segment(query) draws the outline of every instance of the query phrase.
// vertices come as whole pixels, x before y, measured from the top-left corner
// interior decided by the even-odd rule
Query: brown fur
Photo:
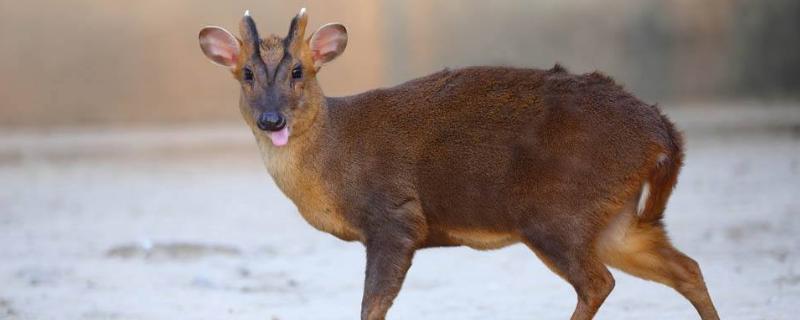
[[[268,170],[279,187],[297,206],[303,217],[313,226],[340,238],[364,243],[368,253],[362,319],[383,319],[401,287],[415,250],[426,247],[464,245],[479,249],[493,249],[520,242],[528,246],[556,273],[574,286],[579,300],[571,319],[591,319],[615,283],[606,265],[674,287],[694,304],[703,319],[718,319],[696,263],[671,246],[660,221],[683,160],[682,140],[672,124],[655,106],[644,104],[600,72],[574,76],[558,65],[549,70],[496,67],[476,67],[441,71],[397,86],[340,98],[323,97],[306,39],[301,32],[286,49],[275,36],[260,41],[260,58],[266,67],[261,77],[275,73],[275,83],[242,88],[241,111],[256,137]],[[254,125],[254,115],[267,109],[285,113],[291,129],[290,143],[278,148]],[[307,76],[299,83],[289,80],[284,72],[294,63],[301,63]],[[263,94],[271,89],[283,96],[278,105],[263,102]],[[650,187],[641,216],[635,208],[645,183]],[[248,47],[245,33],[240,64],[248,63],[254,47]],[[298,16],[293,23],[305,29],[305,17]],[[233,72],[241,80],[240,65]],[[290,61],[281,58],[288,52]]]

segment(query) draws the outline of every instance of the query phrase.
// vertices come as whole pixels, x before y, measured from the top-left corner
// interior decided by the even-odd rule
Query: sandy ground
[[[241,123],[224,126],[116,129],[61,129],[53,131],[7,130],[0,136],[0,319],[356,319],[359,313],[364,260],[362,245],[342,242],[307,225],[272,183],[259,161],[252,138]],[[800,116],[799,108],[758,111],[671,110],[688,135],[688,161],[667,213],[666,223],[677,246],[700,262],[721,315],[727,319],[796,319],[800,308]],[[390,319],[566,319],[576,302],[573,289],[550,271],[521,244],[500,250],[484,252],[464,248],[430,249],[418,253],[403,290],[390,313]],[[696,319],[692,306],[671,289],[615,272],[618,285],[599,312],[597,319]]]

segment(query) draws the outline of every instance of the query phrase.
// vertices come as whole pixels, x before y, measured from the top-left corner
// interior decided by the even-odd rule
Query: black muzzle
[[[282,129],[286,126],[286,120],[283,116],[278,113],[274,112],[263,112],[258,118],[256,122],[259,129],[266,131],[278,131]]]

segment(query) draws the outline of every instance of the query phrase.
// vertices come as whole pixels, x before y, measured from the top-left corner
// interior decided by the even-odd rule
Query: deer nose
[[[268,131],[278,131],[284,128],[286,124],[285,118],[278,113],[274,112],[263,112],[257,120],[257,125],[261,130]]]

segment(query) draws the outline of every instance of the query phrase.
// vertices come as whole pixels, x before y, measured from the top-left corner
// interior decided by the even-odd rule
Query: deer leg
[[[646,224],[632,224],[621,241],[607,241],[601,244],[601,257],[607,265],[643,279],[659,282],[673,288],[691,302],[703,320],[715,320],[719,317],[710,297],[699,266],[695,261],[673,247],[669,241],[662,226],[654,226]]]
[[[410,267],[415,249],[412,242],[404,239],[382,240],[368,240],[366,244],[367,258],[366,274],[361,316],[361,320],[383,320],[400,290],[406,274]]]
[[[583,245],[583,241],[571,241],[557,237],[549,237],[539,233],[527,235],[525,242],[550,269],[570,283],[573,287],[577,294],[578,300],[576,307],[571,317],[572,320],[585,320],[592,319],[601,305],[612,290],[615,282],[610,272],[594,253],[590,246]]]
[[[569,262],[564,267],[564,277],[574,288],[578,297],[578,301],[575,309],[571,317],[572,320],[587,320],[592,319],[606,298],[613,289],[615,281],[608,269],[594,257],[585,257],[582,261]]]
[[[709,294],[698,263],[671,246],[662,248],[660,253],[667,264],[673,280],[672,287],[690,301],[697,311],[703,320],[718,320],[719,316]]]
[[[362,320],[383,320],[400,290],[407,272],[411,265],[415,250],[425,237],[427,227],[418,201],[411,197],[388,196],[387,193],[378,195],[372,198],[371,207],[365,210],[364,231],[367,263],[361,314]],[[401,201],[392,201],[392,199],[404,199]]]

